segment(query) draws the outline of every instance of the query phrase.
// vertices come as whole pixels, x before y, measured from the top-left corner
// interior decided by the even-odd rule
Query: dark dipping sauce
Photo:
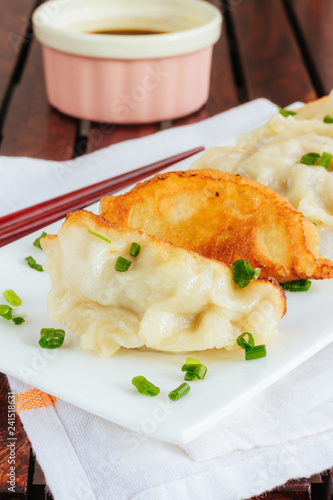
[[[119,29],[102,30],[92,31],[88,32],[91,34],[113,35],[146,35],[153,35],[169,33],[170,32],[164,31],[160,31],[145,29],[130,29],[121,28]]]

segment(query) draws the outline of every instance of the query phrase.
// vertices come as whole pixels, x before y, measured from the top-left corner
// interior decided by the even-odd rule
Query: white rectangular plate
[[[333,319],[332,308],[333,280],[312,283],[310,290],[305,293],[287,293],[288,310],[280,325],[280,338],[268,345],[268,353],[266,358],[245,362],[244,351],[228,352],[224,350],[214,350],[190,354],[208,367],[206,380],[191,383],[191,392],[178,402],[170,402],[167,394],[183,382],[181,367],[187,355],[122,349],[111,358],[103,359],[81,348],[77,337],[68,336],[62,349],[46,350],[39,347],[40,328],[53,326],[48,317],[45,300],[50,287],[48,275],[29,269],[23,259],[31,254],[41,264],[45,259],[43,253],[31,244],[41,231],[36,232],[0,249],[0,261],[1,291],[13,288],[22,299],[22,305],[16,310],[16,315],[24,315],[26,322],[19,326],[0,318],[0,370],[61,399],[118,424],[164,441],[182,445],[203,433],[231,412],[314,354],[333,340]],[[137,375],[142,375],[160,387],[161,391],[157,397],[151,398],[140,395],[132,385],[130,380]],[[194,159],[190,158],[168,170],[187,169]],[[323,236],[327,243],[325,254],[329,253],[333,232]],[[62,222],[58,222],[45,229],[49,233],[56,233]],[[98,204],[89,208],[98,213]]]

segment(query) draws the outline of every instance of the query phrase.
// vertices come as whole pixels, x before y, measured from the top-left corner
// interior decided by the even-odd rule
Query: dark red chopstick
[[[0,217],[0,246],[4,245],[34,231],[63,217],[69,211],[80,209],[99,200],[103,196],[113,194],[123,188],[134,182],[137,182],[173,164],[204,150],[202,146],[153,163],[143,167],[95,184],[52,199],[27,208],[2,217]]]

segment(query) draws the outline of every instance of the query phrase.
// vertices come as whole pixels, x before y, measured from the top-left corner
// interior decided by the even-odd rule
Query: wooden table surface
[[[117,126],[112,124],[88,123],[64,115],[49,106],[44,88],[41,48],[34,38],[31,27],[31,13],[42,0],[0,0],[0,155],[23,156],[53,160],[66,160],[124,140],[142,137],[168,127],[175,127],[196,122],[255,98],[264,97],[284,107],[294,101],[310,101],[328,93],[333,86],[333,0],[215,0],[211,2],[223,12],[224,20],[222,37],[215,47],[214,53],[210,96],[206,105],[199,111],[187,117],[170,122],[135,126]],[[44,493],[40,493],[31,485],[34,461],[30,443],[17,416],[16,420],[17,453],[16,473],[16,495],[9,494],[6,482],[8,451],[6,444],[8,433],[7,411],[9,386],[5,375],[0,374],[0,499],[29,498],[33,499],[44,498]],[[260,497],[264,499],[333,499],[333,469],[317,476],[315,484],[312,478],[298,479]]]

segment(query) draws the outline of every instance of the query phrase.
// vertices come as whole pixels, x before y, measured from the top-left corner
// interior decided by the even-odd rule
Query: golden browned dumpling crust
[[[320,256],[319,251],[320,238],[318,229],[300,213],[295,210],[285,198],[255,181],[232,174],[209,169],[159,174],[147,181],[140,183],[125,195],[108,197],[101,199],[100,214],[112,222],[136,228],[143,228],[146,232],[176,245],[231,265],[237,259],[247,260],[253,267],[261,267],[261,275],[267,277],[271,276],[282,282],[299,279],[321,279],[333,277],[333,262]]]

